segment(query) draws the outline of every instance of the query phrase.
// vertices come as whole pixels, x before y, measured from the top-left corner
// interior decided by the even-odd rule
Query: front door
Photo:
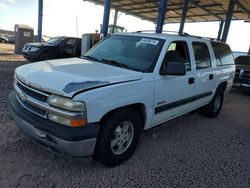
[[[195,76],[193,70],[192,72],[190,57],[189,52],[192,48],[188,45],[186,41],[173,41],[168,47],[164,62],[167,64],[167,62],[180,62],[185,64],[187,70],[186,75],[182,76],[175,76],[167,75],[161,76],[163,75],[158,74],[155,79],[155,91],[154,112],[152,126],[163,122],[185,113],[191,110],[193,104],[192,99],[194,92],[195,85],[194,78]],[[162,67],[165,66],[163,62]]]

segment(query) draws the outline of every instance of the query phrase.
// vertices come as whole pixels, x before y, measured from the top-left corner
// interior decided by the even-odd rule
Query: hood
[[[243,64],[245,65],[241,64],[236,64],[236,69],[242,70],[240,69],[249,70],[250,70],[250,64]]]
[[[24,65],[19,67],[15,70],[16,77],[23,82],[28,85],[34,88],[56,94],[64,96],[71,97],[77,92],[87,90],[98,87],[119,83],[138,80],[142,78],[142,73],[96,62],[78,58],[69,58],[67,59],[53,60],[43,61],[31,64]]]
[[[49,46],[55,46],[55,45],[48,43],[28,43],[25,45],[30,46],[38,47]]]

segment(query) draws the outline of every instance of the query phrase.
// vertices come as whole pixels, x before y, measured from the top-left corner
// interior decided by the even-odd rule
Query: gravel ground
[[[74,162],[57,156],[43,149],[29,141],[16,127],[9,114],[6,104],[6,98],[7,94],[12,87],[13,69],[22,63],[7,62],[9,63],[0,62],[0,172],[0,187],[22,187],[26,188],[33,187],[119,187],[215,187],[223,188],[236,187],[250,187],[250,125],[249,106],[250,96],[234,89],[226,96],[224,105],[221,113],[217,118],[213,119],[204,118],[197,113],[189,114],[147,131],[143,133],[139,146],[131,159],[119,166],[114,168],[106,168],[100,164],[94,161],[87,163]]]
[[[13,53],[15,49],[15,45],[14,44],[0,43],[0,53]]]

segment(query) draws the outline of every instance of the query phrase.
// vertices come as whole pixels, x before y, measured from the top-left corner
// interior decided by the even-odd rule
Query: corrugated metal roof
[[[228,8],[229,0],[190,0],[190,2],[187,15],[186,22],[201,22],[212,21],[225,20]],[[158,14],[159,0],[112,0],[111,6],[116,9],[120,11],[140,18],[146,20],[153,22],[157,22],[156,21]],[[167,12],[166,14],[165,23],[179,23],[181,19],[182,9],[184,0],[168,0]],[[250,20],[250,0],[233,0],[239,2],[244,8],[240,7],[236,4],[234,9],[233,20]],[[102,5],[104,4],[104,0],[86,0],[97,4]]]

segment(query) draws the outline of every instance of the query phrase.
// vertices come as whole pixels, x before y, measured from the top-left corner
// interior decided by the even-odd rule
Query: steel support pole
[[[43,10],[43,0],[39,0],[38,9],[38,42],[41,42],[42,40],[42,24]]]
[[[186,17],[188,10],[189,0],[184,0],[184,2],[182,12],[181,20],[179,30],[179,35],[182,35],[183,33],[185,22]]]
[[[226,17],[225,25],[224,28],[221,41],[224,42],[226,42],[230,26],[233,14],[234,6],[235,6],[235,2],[232,0],[229,1],[228,9]]]
[[[158,13],[157,24],[156,29],[156,33],[161,33],[162,31],[163,26],[165,18],[167,5],[168,0],[160,0],[160,3]]]
[[[105,0],[104,3],[104,12],[103,17],[102,32],[101,32],[103,35],[103,37],[107,36],[108,32],[109,20],[111,5],[111,0]]]
[[[223,29],[224,23],[223,19],[222,21],[220,21],[219,31],[218,32],[217,39],[218,41],[221,40],[221,34]]]
[[[114,18],[113,24],[112,33],[114,33],[115,29],[116,25],[117,26],[118,15],[118,11],[119,10],[115,9]]]

